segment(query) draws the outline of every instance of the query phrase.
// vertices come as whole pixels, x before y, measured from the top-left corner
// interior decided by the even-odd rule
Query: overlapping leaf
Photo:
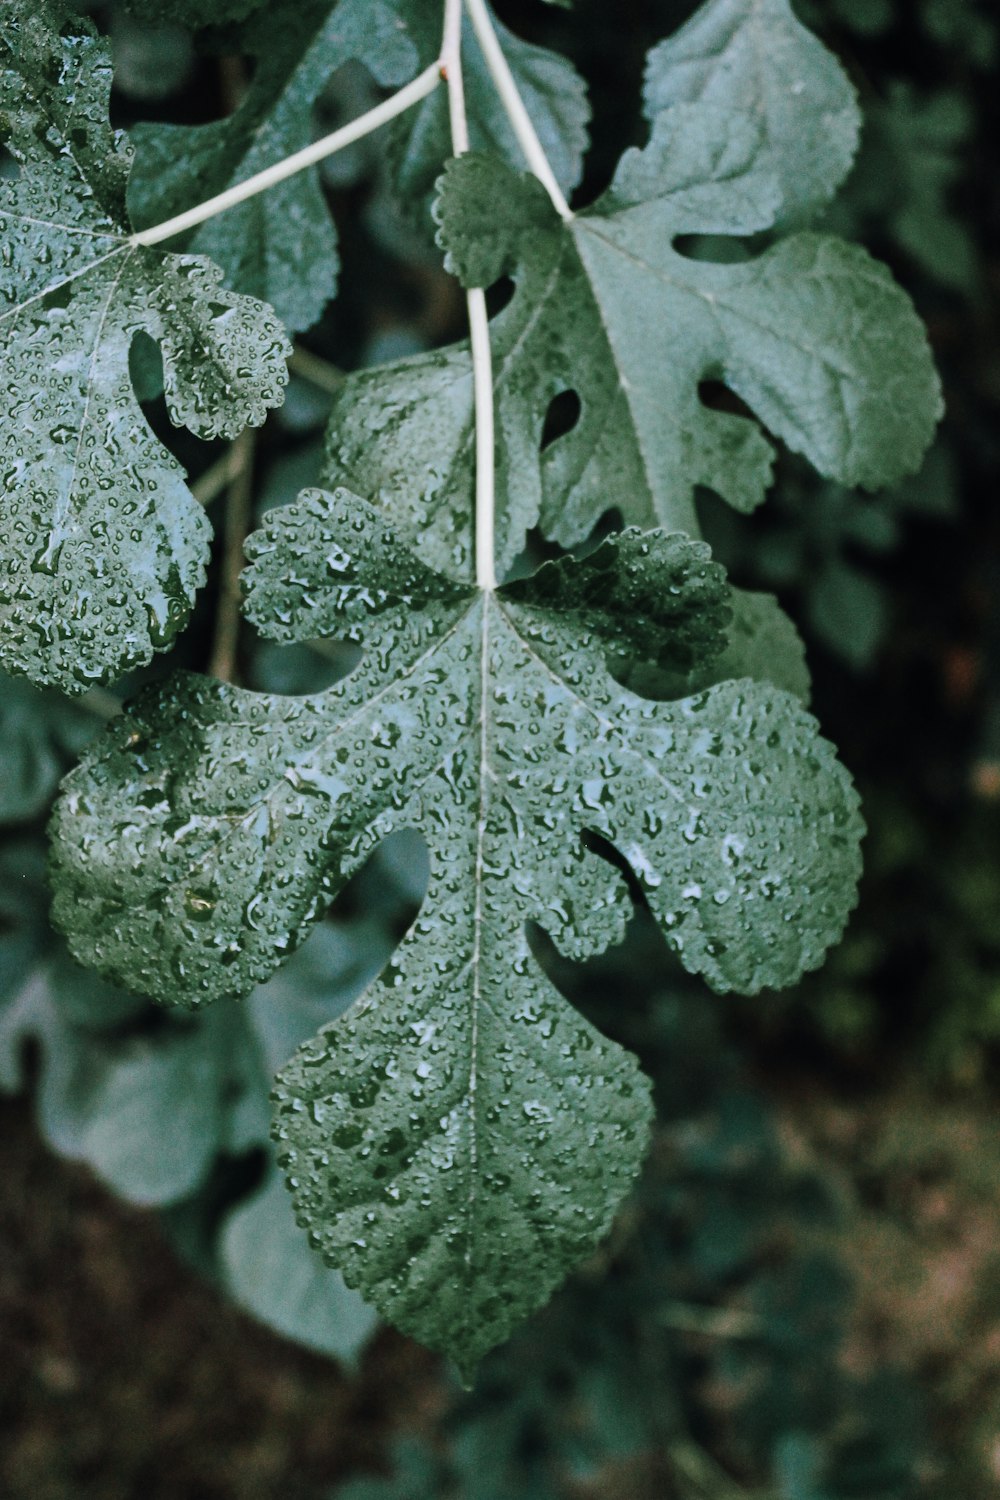
[[[684,672],[722,652],[731,611],[723,576],[703,545],[679,535],[620,533],[583,562],[565,560],[490,597],[424,567],[372,508],[352,495],[311,492],[273,517],[251,545],[249,612],[276,639],[360,633],[367,651],[356,673],[316,698],[276,699],[186,677],[143,699],[69,778],[55,818],[56,914],[79,956],[127,984],[188,1005],[244,990],[275,967],[382,836],[404,825],[421,831],[431,852],[431,886],[418,920],[382,978],[338,1025],[321,1032],[282,1073],[276,1131],[313,1241],[388,1318],[468,1365],[541,1300],[603,1232],[644,1151],[649,1094],[633,1060],[576,1016],[533,963],[525,924],[538,920],[570,955],[598,951],[622,932],[625,888],[616,870],[583,845],[586,829],[610,839],[630,862],[681,961],[722,990],[785,983],[819,962],[853,902],[860,828],[853,790],[812,720],[789,695],[744,678],[670,704],[644,701],[616,684],[605,663],[652,655]]]
[[[19,175],[0,184],[0,480],[0,660],[7,670],[74,692],[120,673],[169,643],[186,618],[205,571],[209,524],[184,483],[182,469],[149,430],[133,394],[127,366],[130,344],[140,330],[160,342],[166,373],[166,400],[172,419],[203,437],[231,436],[281,401],[288,342],[270,309],[222,287],[218,269],[203,258],[168,255],[131,244],[124,205],[130,149],[107,122],[110,69],[107,49],[84,21],[67,22],[60,34],[45,4],[18,0],[0,15],[0,136],[21,163]]]
[[[307,0],[303,3],[269,6],[246,25],[240,39],[241,49],[256,62],[253,83],[233,116],[198,127],[163,124],[139,126],[134,132],[138,155],[128,197],[137,223],[158,223],[201,199],[211,197],[306,146],[312,138],[313,105],[336,69],[352,58],[364,61],[379,84],[398,88],[416,74],[420,58],[407,21],[394,0]],[[189,237],[191,250],[209,255],[223,267],[232,286],[269,301],[292,332],[312,325],[336,290],[338,259],[335,229],[325,202],[317,169],[309,169],[207,222]]]
[[[221,1235],[221,1252],[226,1288],[235,1301],[282,1334],[318,1352],[345,1360],[353,1360],[371,1335],[379,1319],[373,1310],[312,1252],[306,1233],[297,1225],[281,1174],[272,1163],[261,1189],[231,1213]]]
[[[138,223],[155,223],[248,177],[310,143],[313,106],[335,70],[351,59],[363,62],[380,86],[399,88],[436,58],[441,44],[441,10],[416,0],[295,0],[254,16],[240,35],[240,48],[257,61],[254,77],[245,99],[232,117],[201,126],[143,125],[134,131],[138,154],[129,199]],[[225,269],[230,285],[270,301],[293,332],[313,324],[335,291],[338,265],[335,229],[324,200],[317,170],[311,168],[198,228],[188,248],[209,255]],[[568,191],[580,177],[588,114],[584,85],[566,59],[523,42],[500,27],[502,41],[529,107]],[[399,188],[423,207],[452,148],[444,87],[394,126],[392,153]],[[466,37],[467,87],[471,128],[478,144],[520,165],[519,152],[470,30]]]
[[[219,1007],[192,1018],[150,1017],[149,1001],[115,989],[52,950],[52,932],[43,932],[34,971],[27,977],[1,962],[0,1023],[0,1093],[23,1090],[27,1082],[27,1043],[34,1048],[35,1109],[46,1144],[69,1159],[85,1162],[101,1181],[131,1202],[198,1216],[199,1199],[219,1158],[268,1148],[268,1098],[273,1072],[320,1025],[341,1013],[391,952],[392,939],[381,925],[360,921],[339,927],[325,922],[271,983],[255,991],[243,1007]],[[239,1204],[219,1227],[218,1262],[208,1264],[235,1300],[272,1327],[325,1354],[349,1359],[371,1332],[376,1315],[311,1250],[272,1162],[261,1188]],[[22,897],[33,871],[7,859],[3,873]],[[4,908],[4,942],[26,924]],[[45,902],[40,879],[30,891],[41,913]],[[210,1210],[213,1229],[220,1215],[217,1199]]]
[[[793,222],[829,202],[847,175],[858,147],[861,120],[854,89],[836,58],[797,19],[788,0],[708,0],[680,30],[654,48],[648,57],[645,82],[645,109],[650,120],[673,105],[698,102],[751,113],[761,124],[763,153],[781,188],[780,222]]]
[[[96,731],[100,720],[53,692],[42,693],[23,682],[0,675],[0,744],[3,748],[0,757],[0,824],[28,822],[44,812],[60,778],[74,758]]]
[[[561,188],[568,196],[581,179],[590,112],[585,83],[567,59],[548,49],[524,42],[495,20],[493,24],[521,96]],[[429,210],[437,177],[453,149],[446,93],[442,89],[392,125],[393,169],[398,190],[422,211]],[[470,136],[474,149],[492,153],[517,169],[524,165],[523,155],[489,74],[471,25],[463,21],[463,69]],[[392,0],[401,13],[408,17],[420,52],[421,66],[428,66],[437,55],[440,44],[439,16],[417,0]]]
[[[514,297],[493,323],[500,488],[509,501],[500,521],[499,558],[508,564],[535,523],[568,546],[584,536],[609,507],[618,506],[627,522],[695,531],[694,489],[707,485],[744,512],[761,502],[770,480],[773,447],[752,419],[704,405],[699,389],[705,380],[722,379],[773,433],[841,483],[876,488],[917,468],[940,414],[940,391],[922,326],[905,294],[865,251],[830,237],[803,233],[780,241],[756,259],[728,265],[691,260],[673,248],[678,236],[693,233],[748,234],[771,225],[782,198],[756,118],[706,105],[682,105],[657,116],[649,146],[625,153],[609,192],[592,210],[562,225],[534,179],[520,178],[494,160],[472,154],[448,165],[436,211],[449,264],[467,284],[488,285],[507,273],[516,281]],[[460,573],[471,566],[470,481],[474,427],[469,357],[464,344],[352,377],[335,405],[329,430],[326,478],[376,496],[420,532],[420,552],[430,564]],[[576,425],[543,447],[548,404],[569,390],[580,402]]]

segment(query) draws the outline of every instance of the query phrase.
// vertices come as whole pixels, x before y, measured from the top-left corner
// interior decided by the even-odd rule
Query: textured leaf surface
[[[655,47],[647,60],[644,104],[649,118],[676,104],[702,102],[747,112],[762,123],[762,149],[781,186],[781,220],[794,221],[824,205],[835,193],[849,171],[858,146],[861,119],[853,86],[834,56],[796,19],[789,0],[708,0],[678,32]]]
[[[257,62],[252,83],[237,111],[228,118],[195,127],[165,124],[141,125],[132,132],[138,150],[128,198],[137,224],[155,224],[241,181],[308,145],[313,137],[313,105],[336,69],[352,58],[364,61],[378,83],[388,88],[406,84],[418,69],[418,52],[406,17],[392,0],[309,0],[282,7],[269,6],[249,23],[240,37],[241,50]],[[317,168],[310,168],[201,226],[189,238],[186,248],[212,256],[235,288],[270,302],[291,332],[314,324],[336,289],[338,261],[335,229],[324,199]]]
[[[811,686],[804,645],[796,629],[773,595],[731,589],[732,613],[725,649],[713,659],[687,665],[668,650],[656,661],[630,662],[620,675],[624,684],[644,697],[667,700],[684,697],[724,681],[745,677],[772,684],[795,696],[808,706]]]
[[[809,716],[788,695],[744,679],[671,704],[642,701],[612,680],[605,659],[672,652],[679,664],[721,653],[730,611],[724,580],[704,545],[680,536],[619,534],[581,564],[565,560],[491,598],[457,586],[403,549],[379,513],[354,496],[313,491],[271,518],[251,544],[249,614],[278,640],[361,633],[367,651],[355,673],[317,698],[277,699],[185,677],[143,699],[69,778],[56,816],[56,914],[79,956],[127,984],[188,1005],[245,989],[274,968],[380,838],[399,827],[417,828],[430,847],[431,884],[419,918],[383,976],[342,1020],[309,1043],[282,1073],[276,1131],[300,1209],[320,1249],[390,1319],[469,1366],[541,1300],[604,1231],[643,1154],[649,1093],[632,1059],[578,1018],[533,964],[525,923],[538,920],[571,957],[598,951],[620,935],[626,910],[621,876],[580,842],[588,828],[611,840],[629,860],[681,961],[721,989],[787,983],[818,962],[853,902],[860,828],[853,790]]]
[[[779,242],[759,257],[736,265],[692,261],[672,247],[676,236],[691,233],[746,234],[771,224],[781,197],[754,118],[704,105],[683,105],[658,116],[646,150],[625,153],[606,198],[564,227],[535,183],[480,155],[448,164],[436,211],[449,265],[467,284],[486,285],[509,273],[517,286],[512,300],[493,322],[500,514],[499,561],[509,566],[532,525],[572,546],[614,505],[629,523],[695,532],[693,492],[704,484],[744,512],[761,502],[770,481],[774,450],[755,421],[704,405],[699,388],[705,380],[723,380],[776,436],[841,483],[876,488],[918,467],[940,414],[940,392],[924,331],[906,295],[865,251],[830,237],[802,233]],[[324,478],[376,497],[412,529],[427,563],[467,577],[471,567],[473,430],[472,386],[467,348],[458,345],[350,378],[332,410]],[[542,448],[548,404],[570,390],[581,406],[572,428]]]
[[[0,477],[0,661],[9,670],[73,692],[120,673],[169,643],[185,621],[205,571],[209,525],[184,483],[183,470],[152,434],[135,399],[128,372],[129,345],[140,330],[161,343],[170,416],[201,437],[232,436],[281,400],[288,343],[270,308],[222,288],[219,270],[205,259],[170,255],[130,245],[124,203],[130,153],[123,137],[108,127],[109,66],[107,49],[83,21],[67,22],[60,35],[43,6],[18,2],[0,16],[0,136],[21,164],[19,176],[0,182]]]

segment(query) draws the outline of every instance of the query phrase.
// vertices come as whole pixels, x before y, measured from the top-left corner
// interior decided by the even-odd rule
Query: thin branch
[[[429,95],[439,84],[441,77],[440,65],[436,61],[410,83],[389,98],[341,128],[210,199],[160,224],[135,233],[128,243],[150,247],[198,225],[320,161],[371,133]]]
[[[485,291],[474,287],[466,292],[472,358],[475,420],[475,563],[477,585],[490,593],[496,588],[495,557],[495,430],[492,358]],[[457,156],[469,151],[469,136],[465,103],[461,56],[462,0],[446,0],[440,68],[447,82],[453,152]]]
[[[288,361],[289,371],[328,394],[335,395],[340,391],[347,377],[342,370],[308,350],[297,345]]]
[[[671,1303],[659,1312],[657,1319],[661,1326],[679,1331],[699,1334],[726,1339],[757,1338],[764,1330],[763,1320],[756,1314],[735,1308],[704,1307],[692,1304]]]
[[[206,507],[232,483],[239,466],[239,456],[235,444],[231,444],[219,459],[209,466],[191,486],[192,494],[199,504]]]
[[[78,699],[78,705],[91,714],[105,721],[109,721],[119,715],[122,711],[122,702],[111,693],[101,687],[91,687]]]
[[[484,0],[465,0],[467,10],[486,65],[530,170],[541,182],[559,216],[567,223],[574,217],[556,177],[523,100],[494,28]]]
[[[220,589],[213,644],[207,674],[225,682],[232,682],[235,676],[241,612],[240,576],[244,561],[243,546],[251,524],[253,484],[253,461],[255,434],[252,429],[247,429],[234,441],[231,451],[236,466],[229,487],[226,509]]]

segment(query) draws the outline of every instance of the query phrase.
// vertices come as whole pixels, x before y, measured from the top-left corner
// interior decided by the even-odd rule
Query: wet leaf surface
[[[581,562],[564,559],[490,597],[432,572],[401,543],[383,515],[347,492],[306,491],[297,503],[272,513],[249,547],[248,614],[279,641],[340,632],[365,643],[357,670],[320,696],[279,700],[184,676],[141,700],[68,780],[55,817],[57,915],[79,957],[127,985],[183,1005],[243,992],[277,966],[379,840],[400,827],[417,828],[430,848],[430,888],[415,924],[381,978],[334,1028],[325,1028],[279,1076],[278,1147],[315,1242],[389,1319],[472,1368],[603,1234],[644,1153],[650,1110],[647,1086],[630,1055],[597,1034],[549,985],[530,954],[525,923],[538,921],[567,955],[582,958],[620,937],[628,907],[622,876],[580,839],[588,829],[610,840],[632,865],[675,953],[721,990],[785,984],[819,962],[854,902],[860,823],[851,784],[798,701],[762,682],[728,681],[676,702],[652,703],[624,690],[608,673],[607,658],[670,653],[683,665],[721,655],[731,614],[724,578],[705,546],[680,535],[621,533]]]
[[[0,184],[0,477],[0,536],[0,660],[6,670],[74,694],[115,677],[169,645],[188,617],[208,559],[209,522],[187,488],[182,468],[147,426],[132,389],[128,361],[132,341],[140,331],[158,341],[163,352],[169,417],[204,438],[234,436],[247,424],[259,425],[284,394],[288,341],[269,307],[224,289],[219,269],[204,258],[171,255],[133,245],[124,204],[131,150],[106,117],[111,78],[108,48],[84,20],[69,21],[60,33],[48,5],[18,2],[0,18],[0,136],[22,166],[19,175]]]

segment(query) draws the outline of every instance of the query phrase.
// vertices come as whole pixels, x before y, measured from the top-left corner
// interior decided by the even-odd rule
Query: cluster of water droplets
[[[681,959],[722,988],[788,982],[836,936],[853,896],[859,829],[853,792],[808,715],[789,696],[750,681],[728,683],[675,703],[652,703],[624,690],[606,671],[607,647],[634,641],[643,618],[659,651],[673,631],[711,655],[727,616],[723,583],[700,544],[626,533],[590,563],[567,562],[489,598],[430,571],[400,541],[384,513],[347,492],[311,492],[273,516],[251,548],[248,609],[260,628],[279,639],[307,638],[321,628],[359,634],[367,649],[356,671],[323,694],[302,700],[265,697],[188,677],[147,699],[69,779],[57,815],[57,913],[80,956],[149,991],[193,1003],[245,990],[281,962],[345,878],[387,832],[415,826],[431,850],[432,884],[413,929],[381,978],[351,1013],[299,1052],[279,1080],[276,1134],[300,1215],[320,1249],[394,1322],[470,1364],[552,1289],[604,1231],[645,1149],[649,1092],[634,1062],[575,1015],[542,975],[527,945],[526,924],[538,920],[566,952],[582,955],[620,936],[626,908],[620,874],[582,847],[581,832],[593,828],[627,854]]]
[[[9,670],[73,692],[120,675],[170,643],[188,618],[196,590],[204,581],[210,531],[206,517],[189,492],[180,466],[152,434],[135,399],[128,373],[129,346],[140,331],[158,340],[164,353],[168,409],[173,420],[206,438],[235,435],[282,400],[289,343],[274,313],[263,304],[227,291],[212,263],[130,247],[124,197],[130,153],[122,137],[108,126],[110,61],[106,44],[85,21],[55,32],[46,18],[16,4],[0,23],[0,103],[22,171],[0,185],[0,312],[4,317],[4,347],[0,359],[0,528],[6,543],[0,566],[0,659]]]

